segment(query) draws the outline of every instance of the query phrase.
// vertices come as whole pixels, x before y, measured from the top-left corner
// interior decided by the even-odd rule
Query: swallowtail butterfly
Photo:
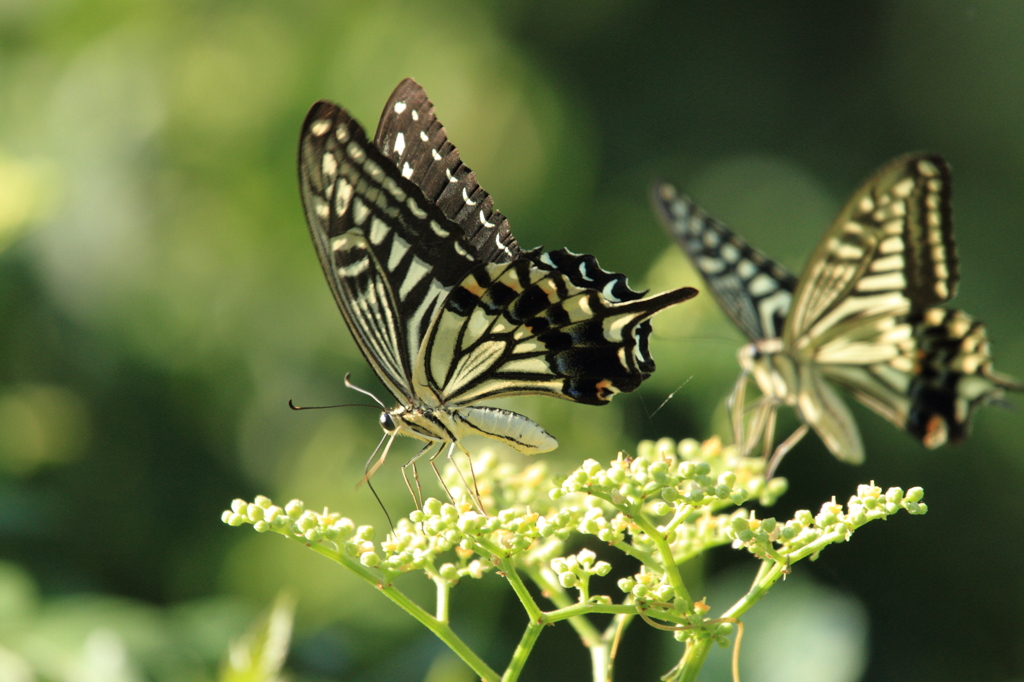
[[[379,422],[391,440],[367,476],[382,462],[397,433],[428,442],[412,462],[436,445],[436,455],[469,434],[481,434],[527,454],[553,450],[558,442],[532,420],[511,411],[477,405],[488,398],[538,393],[593,405],[605,404],[619,391],[634,391],[655,368],[648,346],[651,315],[694,296],[697,290],[683,288],[648,297],[628,287],[625,276],[600,269],[594,256],[559,251],[521,250],[502,215],[449,140],[421,86],[409,78],[396,87],[385,107],[372,143],[347,111],[326,100],[313,105],[302,127],[298,159],[301,195],[312,240],[331,291],[360,350],[399,405],[382,413]]]
[[[742,436],[746,379],[752,373],[762,394],[755,414],[750,442],[763,435],[766,455],[773,445],[776,409],[783,404],[793,407],[804,424],[775,450],[769,465],[769,476],[784,454],[812,427],[836,458],[853,464],[864,461],[863,443],[852,415],[831,384],[847,387],[858,400],[931,448],[966,438],[974,410],[983,403],[1001,400],[1005,390],[1022,390],[1011,378],[993,371],[985,327],[962,312],[934,306],[952,299],[960,276],[951,225],[949,168],[940,156],[919,153],[903,156],[886,164],[854,194],[817,247],[799,280],[665,183],[656,185],[652,194],[656,211],[709,285],[720,306],[751,341],[738,354],[744,371],[733,393],[733,427],[741,447],[749,449]]]

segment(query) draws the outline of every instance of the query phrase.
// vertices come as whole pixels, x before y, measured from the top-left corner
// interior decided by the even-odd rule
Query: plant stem
[[[642,513],[637,513],[632,519],[656,546],[662,558],[662,568],[677,597],[686,601],[686,610],[690,612],[693,603],[692,599],[682,580],[670,547],[664,535],[657,530]]]
[[[340,564],[365,581],[373,585],[390,600],[422,624],[444,643],[470,667],[479,678],[485,682],[500,682],[502,678],[493,670],[464,642],[457,636],[447,623],[435,618],[392,585],[383,583],[380,576],[375,574],[352,558],[320,544],[310,544],[303,539],[291,536],[314,551]]]
[[[501,682],[515,682],[518,678],[544,626],[543,624],[531,620],[527,625],[526,629],[516,649],[511,658],[504,674],[501,678]]]

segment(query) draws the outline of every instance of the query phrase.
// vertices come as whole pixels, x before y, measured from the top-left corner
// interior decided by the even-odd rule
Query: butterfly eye
[[[380,417],[380,423],[382,428],[388,433],[393,433],[397,428],[395,423],[390,414],[383,412]]]

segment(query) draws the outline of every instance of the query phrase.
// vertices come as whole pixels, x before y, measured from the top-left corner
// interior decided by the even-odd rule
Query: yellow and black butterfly
[[[832,383],[848,388],[858,400],[931,448],[966,438],[974,410],[982,404],[1002,400],[1005,390],[1022,390],[1023,386],[993,370],[984,326],[960,311],[934,307],[953,298],[959,277],[951,220],[949,167],[939,155],[907,154],[886,164],[854,194],[823,238],[798,280],[666,183],[655,185],[652,198],[658,215],[708,283],[720,306],[751,341],[738,354],[743,371],[731,398],[733,426],[737,441],[746,452],[763,435],[766,456],[773,446],[776,411],[783,404],[794,408],[803,425],[775,449],[768,468],[769,476],[785,454],[812,428],[836,457],[851,464],[864,461],[864,449],[856,423]],[[744,398],[748,375],[753,375],[761,393],[747,440],[743,438]]]
[[[649,297],[628,287],[625,276],[600,269],[594,256],[559,251],[521,250],[507,224],[448,138],[421,86],[408,78],[398,85],[386,104],[373,142],[344,108],[321,100],[310,109],[301,131],[298,162],[301,193],[308,225],[325,277],[356,343],[379,378],[398,401],[397,407],[384,410],[379,419],[389,443],[366,476],[382,463],[395,436],[401,434],[427,442],[412,462],[435,447],[431,460],[448,445],[449,454],[462,437],[477,433],[528,454],[552,450],[558,442],[531,419],[511,411],[478,405],[481,400],[514,395],[542,394],[594,405],[606,404],[617,393],[635,390],[655,368],[648,346],[651,316],[698,293],[688,287]]]

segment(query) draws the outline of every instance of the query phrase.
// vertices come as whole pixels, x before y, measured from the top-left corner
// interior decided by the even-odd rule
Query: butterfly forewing
[[[907,155],[888,163],[851,198],[810,259],[794,295],[793,309],[786,322],[784,337],[786,344],[803,352],[837,336],[864,336],[864,331],[853,328],[860,324],[873,325],[878,318],[900,316],[950,299],[958,280],[957,262],[952,234],[949,168],[939,156]]]
[[[441,210],[447,218],[459,226],[461,237],[470,243],[477,259],[488,262],[505,262],[520,255],[521,251],[509,229],[507,219],[494,209],[491,197],[477,182],[475,174],[462,162],[458,150],[448,140],[446,132],[434,113],[434,107],[421,87],[413,79],[405,79],[395,89],[384,108],[375,137],[375,144],[395,165],[403,176],[419,187],[426,201]]]
[[[361,127],[342,109],[329,102],[320,102],[309,111],[300,144],[300,180],[308,224],[329,284],[365,356],[394,395],[410,400],[414,392],[407,379],[412,375],[412,364],[430,325],[448,291],[480,260],[506,260],[520,250],[499,213],[499,225],[482,225],[479,216],[470,238],[464,236],[462,226],[451,221],[438,206],[426,200],[414,181],[401,175],[395,162],[367,140]],[[462,165],[459,171],[464,183],[476,184],[472,172]],[[418,129],[413,125],[407,137],[418,140]],[[459,156],[450,143],[445,143],[450,156]],[[430,102],[423,98],[422,109],[431,110]],[[392,145],[392,156],[402,157]],[[460,183],[447,183],[453,189]]]
[[[671,184],[661,183],[655,185],[652,196],[655,208],[669,232],[685,251],[704,278],[721,307],[750,340],[781,337],[784,321],[789,311],[797,279],[779,264],[767,258],[719,221],[711,217],[684,195],[680,195]]]

